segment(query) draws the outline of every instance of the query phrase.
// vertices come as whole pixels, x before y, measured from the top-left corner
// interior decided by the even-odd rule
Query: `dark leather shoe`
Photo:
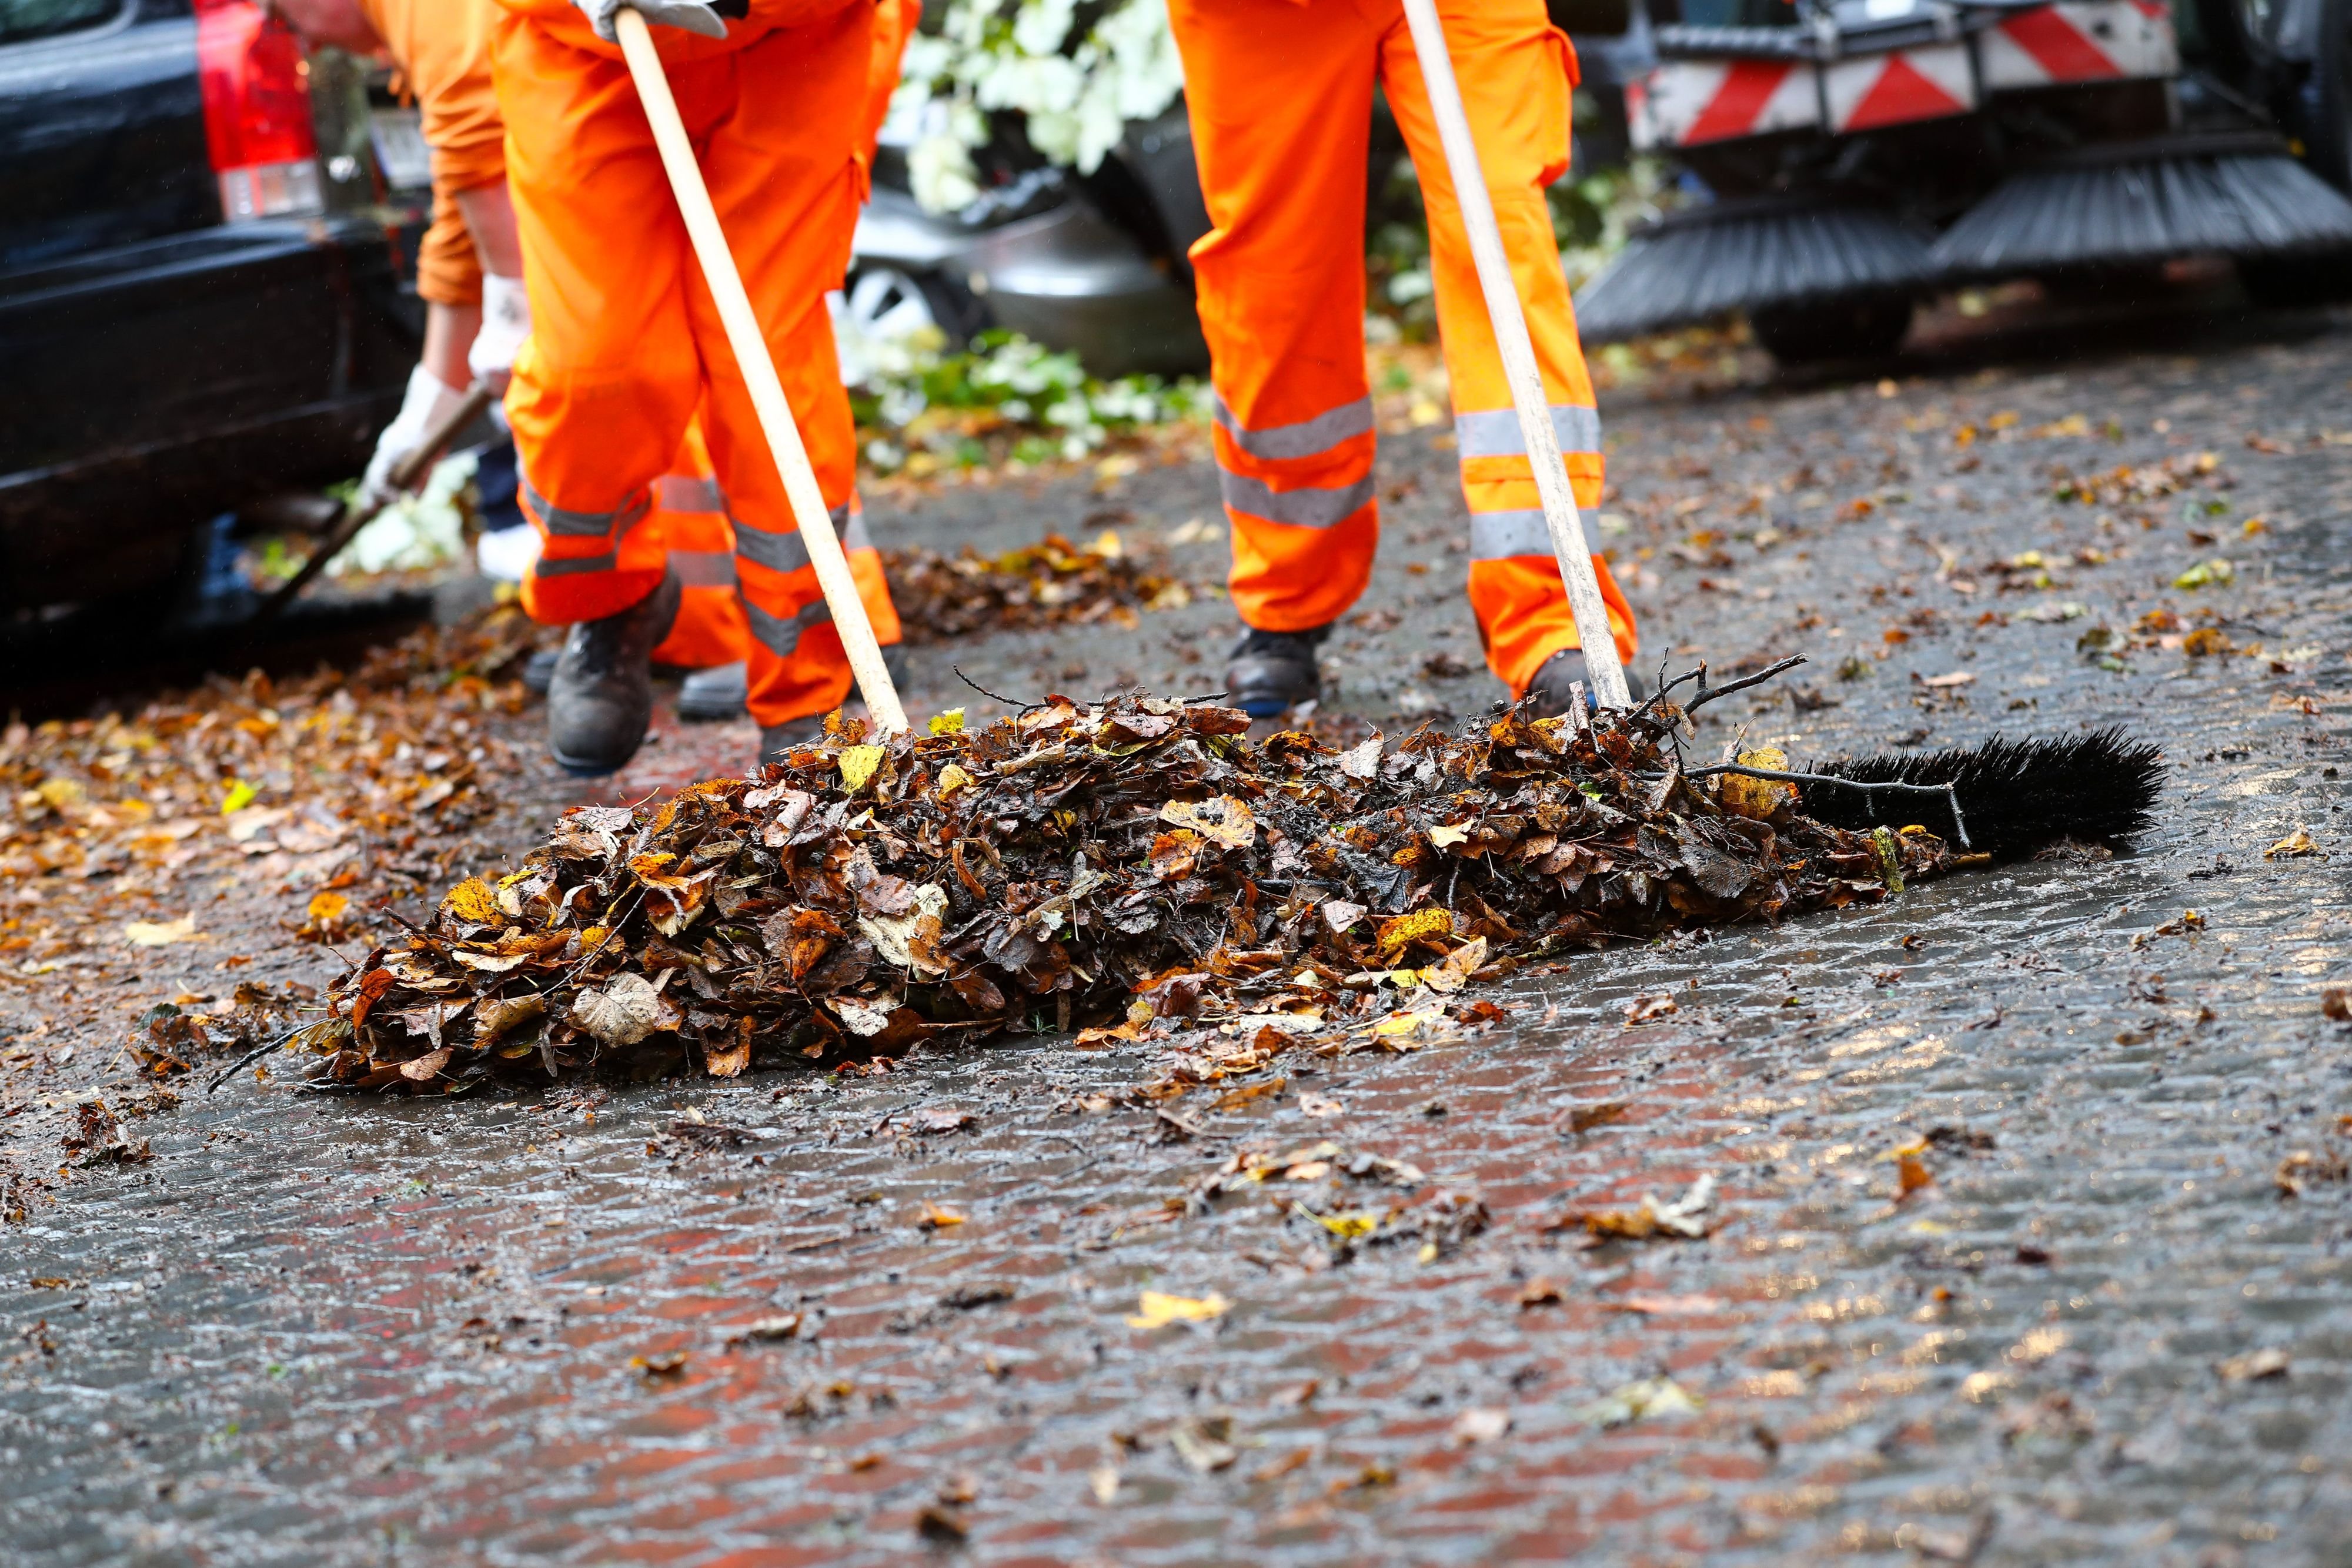
[[[1318,699],[1322,684],[1316,651],[1330,632],[1328,625],[1297,632],[1271,632],[1247,627],[1231,652],[1225,676],[1226,700],[1255,718],[1274,718],[1302,704]]]
[[[533,653],[527,662],[522,679],[526,689],[533,695],[544,698],[548,694],[561,653],[561,650],[541,650]]]
[[[681,583],[669,574],[643,601],[615,615],[572,625],[552,675],[547,699],[551,748],[558,763],[574,776],[595,777],[612,773],[625,765],[641,745],[652,714],[651,651],[668,634],[681,601]]]
[[[1588,714],[1597,710],[1597,703],[1584,653],[1579,649],[1561,649],[1546,661],[1530,682],[1526,695],[1535,699],[1534,717],[1552,717],[1566,714],[1571,705],[1570,684],[1582,682],[1584,705]],[[1637,704],[1649,695],[1649,685],[1630,664],[1624,669],[1630,693]]]
[[[747,664],[740,661],[729,664],[692,671],[682,680],[676,706],[680,718],[706,722],[727,721],[743,716],[746,711],[747,687]]]

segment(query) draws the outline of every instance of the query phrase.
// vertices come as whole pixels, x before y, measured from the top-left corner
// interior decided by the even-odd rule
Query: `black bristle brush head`
[[[2158,747],[2111,727],[2075,737],[2019,739],[1997,737],[1978,745],[1916,754],[1884,753],[1814,765],[1811,770],[1864,783],[1953,785],[1966,826],[1969,850],[2004,858],[2027,855],[2063,840],[2106,843],[2128,842],[2150,828],[2166,769]],[[1802,785],[1802,812],[1824,823],[1853,830],[1919,824],[1958,844],[1948,802],[1935,796],[1889,791],[1869,793],[1819,784]]]

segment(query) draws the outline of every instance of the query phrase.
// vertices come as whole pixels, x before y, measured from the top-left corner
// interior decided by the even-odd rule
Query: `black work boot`
[[[1562,649],[1545,661],[1530,682],[1526,695],[1536,699],[1534,716],[1538,718],[1564,716],[1571,705],[1570,684],[1582,682],[1585,710],[1589,713],[1597,711],[1598,704],[1584,653],[1579,649]],[[1630,694],[1637,704],[1649,695],[1648,685],[1630,664],[1623,669]]]
[[[547,697],[551,748],[558,763],[575,776],[594,777],[615,772],[634,756],[643,740],[652,712],[651,652],[668,633],[678,611],[682,591],[679,580],[672,573],[639,603],[610,617],[572,624],[554,669]]]
[[[1296,632],[1272,632],[1247,627],[1230,653],[1225,677],[1227,700],[1255,718],[1276,718],[1298,705],[1319,698],[1320,674],[1316,651],[1331,629],[1327,625]]]
[[[522,678],[525,687],[533,695],[545,698],[551,685],[555,669],[561,655],[561,650],[541,650],[533,653],[527,662]]]

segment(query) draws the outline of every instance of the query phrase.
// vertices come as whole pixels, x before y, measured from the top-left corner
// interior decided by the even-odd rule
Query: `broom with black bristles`
[[[2150,828],[2164,771],[2159,748],[2112,727],[2076,737],[2015,739],[1998,736],[1976,745],[1911,755],[1879,753],[1818,765],[1808,770],[1823,782],[1803,787],[1802,811],[1818,821],[1852,830],[1918,823],[1976,852],[2008,860],[2065,841],[2105,844],[2126,843]],[[1880,790],[1853,786],[1902,784],[1919,793],[1897,810]]]
[[[1631,234],[1620,254],[1577,292],[1574,303],[1580,335],[1588,343],[1612,342],[1704,322],[1725,314],[1853,301],[1906,298],[1931,287],[1938,275],[1927,241],[1887,211],[1822,195],[1769,195],[1718,202],[1668,215]]]
[[[1933,246],[1933,259],[1951,282],[2104,265],[2154,263],[2193,255],[2218,254],[2256,263],[2352,251],[2352,204],[2295,160],[2284,141],[2261,133],[2176,136],[2083,147],[2013,174],[1949,227]]]
[[[1733,762],[1688,769],[1690,779],[1734,775],[1799,785],[1803,814],[1824,824],[1852,831],[1919,824],[1971,853],[2009,860],[2063,842],[2125,845],[2152,827],[2165,768],[2158,747],[2112,727],[2074,737],[2019,739],[1998,736],[1973,746],[1908,755],[1884,752],[1821,763],[1801,771]],[[1712,688],[1706,684],[1705,664],[1666,682],[1635,716],[1664,704],[1674,690],[1695,680],[1697,693],[1680,706],[1685,715],[1724,695],[1761,684],[1806,662],[1801,654],[1780,661],[1755,674]]]

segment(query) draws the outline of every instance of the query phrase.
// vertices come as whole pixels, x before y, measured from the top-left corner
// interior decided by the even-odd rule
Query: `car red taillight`
[[[285,25],[247,0],[196,0],[200,81],[211,161],[219,183],[225,218],[230,222],[319,212],[324,208],[305,63],[299,40]]]

